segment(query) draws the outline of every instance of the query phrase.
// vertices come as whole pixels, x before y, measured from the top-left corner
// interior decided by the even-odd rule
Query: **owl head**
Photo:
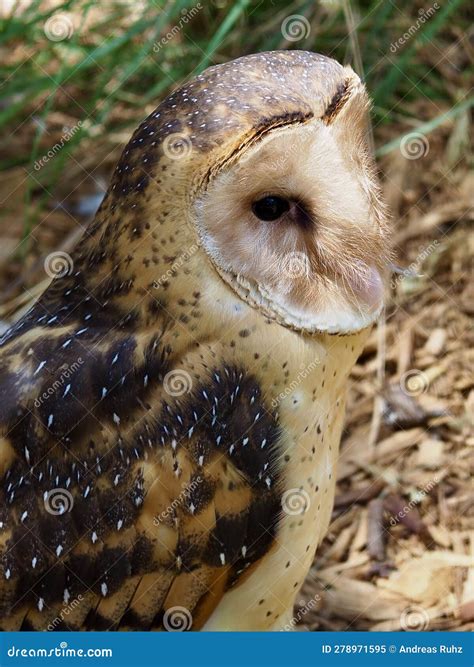
[[[146,217],[168,244],[171,237],[180,247],[184,257],[187,249],[198,243],[199,253],[183,260],[183,267],[193,274],[195,263],[204,263],[238,298],[282,325],[303,332],[351,333],[365,328],[376,319],[382,307],[386,269],[390,255],[390,244],[385,212],[366,140],[368,99],[365,88],[353,70],[321,55],[300,51],[281,51],[247,56],[226,64],[212,67],[171,94],[138,128],[119,162],[106,203],[112,218],[118,210],[135,211],[134,230],[146,201]],[[107,229],[108,243],[115,230]],[[123,222],[119,234],[127,233]]]

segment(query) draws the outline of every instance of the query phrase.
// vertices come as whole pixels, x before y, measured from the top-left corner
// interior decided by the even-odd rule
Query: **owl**
[[[3,337],[0,350],[0,620],[3,630],[277,630],[289,626],[295,597],[330,521],[347,377],[382,307],[390,244],[385,212],[366,142],[367,94],[356,73],[327,57],[304,51],[279,51],[248,56],[210,68],[169,95],[136,130],[121,157],[102,205],[69,260],[31,309]]]

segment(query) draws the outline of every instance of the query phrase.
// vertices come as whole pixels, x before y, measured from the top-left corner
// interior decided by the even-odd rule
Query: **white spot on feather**
[[[42,368],[46,365],[46,360],[44,360],[39,363],[39,364],[33,375],[35,375],[39,372],[40,372]]]

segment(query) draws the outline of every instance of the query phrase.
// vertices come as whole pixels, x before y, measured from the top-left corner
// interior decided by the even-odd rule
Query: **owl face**
[[[389,252],[385,215],[365,141],[366,94],[356,75],[357,84],[342,108],[328,122],[319,118],[275,128],[241,151],[219,172],[195,206],[195,219],[205,251],[223,279],[244,299],[284,325],[301,330],[347,333],[364,329],[376,319],[382,307],[385,275]]]
[[[348,333],[363,330],[375,320],[382,306],[385,272],[391,251],[384,209],[366,143],[367,96],[364,87],[352,69],[320,54],[301,51],[280,51],[250,55],[209,68],[166,98],[140,125],[122,154],[102,209],[110,211],[96,219],[80,252],[94,262],[103,255],[101,238],[106,238],[113,269],[123,259],[119,286],[132,279],[135,290],[146,290],[164,282],[169,294],[211,290],[215,285],[228,287],[251,307],[284,326],[302,332]],[[101,276],[87,270],[88,281],[98,280],[100,290]],[[143,240],[152,234],[151,250]]]

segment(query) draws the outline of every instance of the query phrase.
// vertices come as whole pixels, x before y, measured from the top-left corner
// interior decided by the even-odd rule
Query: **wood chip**
[[[446,329],[442,328],[435,328],[431,333],[423,349],[425,353],[430,354],[434,356],[438,356],[444,349],[447,338],[447,334]]]
[[[444,462],[444,442],[434,438],[427,438],[422,440],[418,446],[417,461],[417,465],[423,468],[434,470],[438,469]]]
[[[371,558],[382,562],[385,558],[385,539],[384,516],[384,503],[382,499],[378,498],[373,500],[369,503],[368,514],[368,527],[367,538],[368,552]]]

